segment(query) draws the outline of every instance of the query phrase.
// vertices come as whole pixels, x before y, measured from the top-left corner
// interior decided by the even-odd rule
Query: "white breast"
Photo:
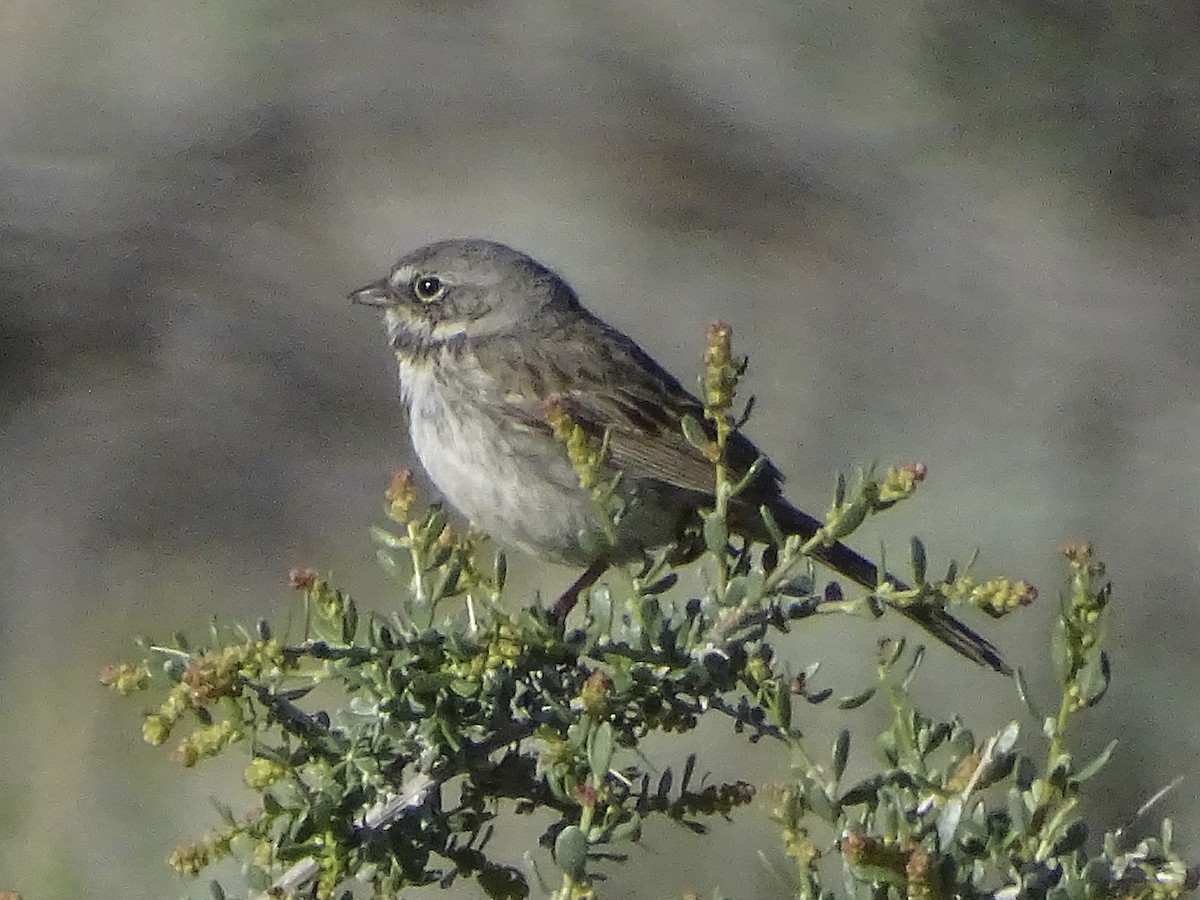
[[[478,370],[463,369],[464,360],[455,360],[455,380],[449,380],[439,369],[442,361],[400,362],[401,392],[409,410],[411,436],[415,451],[431,480],[453,506],[496,540],[543,559],[577,565],[593,562],[601,535],[594,501],[581,488],[560,444],[547,434],[498,415],[496,386]]]

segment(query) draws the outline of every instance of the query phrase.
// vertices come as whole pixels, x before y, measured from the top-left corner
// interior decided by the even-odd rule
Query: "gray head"
[[[447,239],[428,245],[403,256],[394,266],[388,276],[349,294],[353,302],[385,308],[389,335],[396,350],[416,352],[433,349],[448,342],[479,339],[527,327],[555,311],[578,308],[578,302],[571,288],[557,275],[528,256],[505,245],[481,239]]]

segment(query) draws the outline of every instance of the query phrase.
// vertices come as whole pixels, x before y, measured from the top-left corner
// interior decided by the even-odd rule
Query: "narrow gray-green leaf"
[[[924,584],[926,580],[927,566],[927,558],[926,549],[922,541],[918,537],[912,536],[910,544],[910,548],[911,564],[915,582],[918,585]]]
[[[872,698],[877,690],[876,686],[871,686],[858,694],[843,698],[838,701],[839,708],[846,710],[852,710],[862,706]]]
[[[606,775],[611,765],[615,747],[615,742],[613,729],[610,723],[606,721],[598,725],[592,736],[588,750],[588,762],[594,778],[601,779]]]
[[[1110,759],[1113,752],[1118,744],[1118,740],[1114,739],[1092,760],[1084,766],[1074,775],[1072,780],[1077,783],[1084,782],[1100,772]]]
[[[952,842],[961,820],[963,809],[963,802],[960,796],[953,796],[945,804],[938,817],[937,830],[940,846],[945,848],[952,846]]]
[[[833,752],[833,774],[835,783],[840,782],[847,764],[850,748],[850,734],[849,729],[843,728],[835,741]]]
[[[1018,722],[1012,721],[1002,728],[996,737],[996,742],[994,747],[994,751],[996,755],[1006,754],[1012,750],[1015,745],[1020,733],[1020,726]]]
[[[722,516],[716,512],[711,512],[704,517],[703,530],[705,544],[708,551],[716,555],[721,555],[725,553],[728,540],[728,533],[726,524]]]

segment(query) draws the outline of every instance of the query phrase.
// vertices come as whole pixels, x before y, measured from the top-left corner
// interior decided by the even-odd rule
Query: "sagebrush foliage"
[[[695,752],[681,771],[652,776],[643,741],[656,732],[686,743],[702,716],[721,716],[750,740],[772,740],[793,763],[793,781],[767,798],[792,870],[782,874],[797,897],[950,898],[1168,898],[1194,888],[1198,877],[1172,852],[1170,822],[1141,842],[1121,832],[1091,837],[1076,808],[1084,783],[1099,774],[1113,747],[1085,766],[1074,761],[1065,742],[1072,716],[1102,699],[1110,674],[1100,641],[1110,588],[1087,546],[1068,548],[1069,576],[1055,642],[1061,692],[1056,714],[1030,718],[1046,745],[1036,753],[1016,722],[978,739],[959,717],[930,718],[913,707],[908,688],[922,653],[906,654],[903,642],[883,644],[875,667],[877,687],[841,701],[847,725],[833,741],[800,734],[797,710],[833,697],[813,684],[816,666],[792,666],[775,643],[799,619],[830,612],[878,612],[883,604],[967,602],[999,615],[1030,600],[1029,586],[999,578],[979,584],[953,566],[942,581],[927,580],[924,546],[913,541],[913,590],[852,597],[815,581],[807,555],[817,541],[843,538],[867,517],[909,495],[925,472],[915,465],[863,476],[853,492],[840,479],[825,531],[806,543],[777,534],[778,546],[762,554],[730,542],[723,515],[737,489],[722,463],[734,388],[745,364],[728,353],[728,329],[712,329],[701,388],[717,439],[707,447],[719,485],[714,509],[701,511],[698,542],[707,588],[693,596],[682,591],[670,547],[648,558],[623,590],[595,587],[583,598],[574,628],[560,628],[537,603],[523,608],[505,593],[505,557],[488,550],[480,536],[453,530],[439,507],[420,508],[407,475],[398,475],[388,493],[390,526],[376,530],[382,561],[403,583],[390,615],[360,617],[351,598],[314,572],[292,573],[303,609],[297,634],[276,637],[271,626],[213,628],[210,646],[146,644],[143,662],[111,667],[103,679],[121,692],[162,691],[164,698],[144,719],[143,737],[155,746],[177,737],[175,757],[187,767],[227,751],[247,755],[246,784],[262,798],[250,812],[219,808],[221,824],[201,840],[177,847],[170,863],[190,875],[231,853],[241,861],[249,893],[328,898],[356,892],[381,898],[469,876],[491,897],[523,897],[535,886],[560,898],[592,897],[602,863],[611,877],[647,819],[664,817],[704,835],[705,820],[753,803],[757,790],[746,781],[697,782]],[[489,839],[505,816],[549,812],[542,862],[522,869],[489,855]],[[561,414],[555,425],[598,503],[609,504],[614,492],[596,475],[605,447],[583,446]],[[880,736],[864,735],[853,711],[875,695],[891,706],[891,724]],[[853,784],[842,783],[852,748],[874,748],[876,771]],[[559,872],[551,888],[543,880],[550,859]],[[832,742],[829,760],[811,749]]]

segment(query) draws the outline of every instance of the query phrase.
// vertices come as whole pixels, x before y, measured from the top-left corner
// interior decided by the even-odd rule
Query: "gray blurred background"
[[[368,606],[386,607],[390,587],[376,566],[366,527],[379,521],[389,470],[410,460],[393,370],[375,315],[345,303],[345,291],[382,274],[398,254],[439,236],[480,235],[516,244],[565,274],[593,309],[631,334],[683,379],[697,370],[706,323],[723,317],[753,362],[747,384],[760,401],[749,431],[790,475],[789,496],[822,512],[835,470],[870,461],[927,463],[931,478],[915,500],[862,531],[858,544],[902,559],[909,534],[921,533],[938,565],[982,548],[978,574],[1024,576],[1042,588],[1042,602],[1012,622],[980,623],[1026,671],[1041,703],[1053,700],[1048,634],[1063,570],[1056,548],[1068,536],[1094,541],[1117,586],[1110,641],[1117,681],[1106,703],[1080,718],[1080,755],[1122,738],[1114,767],[1088,811],[1111,828],[1176,774],[1189,777],[1147,817],[1173,816],[1187,848],[1200,849],[1196,775],[1200,710],[1195,653],[1200,437],[1199,349],[1200,16],[1191,0],[1139,4],[1100,0],[868,0],[848,6],[798,0],[552,3],[540,1],[161,3],[148,0],[9,0],[0,7],[0,885],[35,898],[204,895],[162,864],[171,847],[215,824],[209,794],[239,799],[236,762],[187,775],[139,740],[138,704],[117,700],[95,684],[102,663],[133,656],[132,636],[185,626],[202,638],[209,616],[281,618],[290,600],[284,573],[295,564],[331,572]],[[778,861],[763,795],[709,841],[655,827],[608,890],[615,897],[722,889],[738,897],[786,895],[758,866],[755,849]],[[875,639],[905,630],[895,616],[878,623],[820,621],[783,644],[799,667],[818,657],[835,692],[857,691]],[[917,694],[929,708],[967,707],[981,732],[1023,714],[1010,687],[935,650]],[[716,725],[698,733],[712,777],[784,778],[784,763]],[[554,592],[573,576],[514,561],[524,585]],[[826,747],[841,719],[811,712],[814,746]],[[528,825],[505,834],[517,862]]]

